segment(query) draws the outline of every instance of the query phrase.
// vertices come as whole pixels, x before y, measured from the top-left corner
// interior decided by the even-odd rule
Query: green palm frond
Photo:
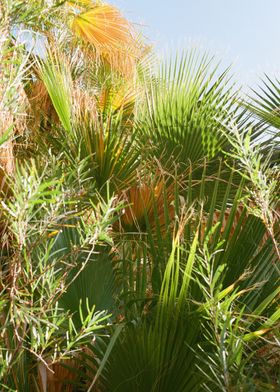
[[[69,134],[71,133],[72,125],[72,118],[71,114],[72,110],[71,103],[72,85],[72,81],[70,72],[69,68],[62,60],[58,58],[58,54],[51,54],[50,51],[47,58],[43,63],[38,63],[39,74],[51,99],[53,105],[58,116],[65,131]]]
[[[234,112],[234,100],[235,94],[229,84],[228,70],[222,73],[218,73],[218,66],[206,55],[201,55],[192,51],[163,66],[155,80],[147,84],[147,95],[146,110],[143,114],[139,125],[142,141],[151,156],[155,155],[167,167],[171,167],[175,163],[186,166],[190,162],[197,162],[205,157],[212,158],[217,156],[226,141],[221,132],[224,123],[229,123]]]
[[[173,387],[178,391],[190,390],[195,385],[192,379],[192,373],[187,371],[193,366],[191,352],[187,347],[187,342],[192,342],[198,331],[193,329],[189,326],[182,328],[182,319],[186,319],[184,314],[185,304],[184,300],[189,286],[198,238],[196,234],[193,241],[185,267],[181,285],[179,284],[180,264],[179,237],[175,238],[173,250],[169,259],[156,310],[155,319],[151,324],[147,323],[131,325],[126,326],[114,346],[105,369],[102,382],[108,391],[118,390],[127,391],[132,390],[139,391],[143,390],[168,391]],[[193,318],[192,327],[196,324]]]
[[[264,148],[264,154],[267,155],[267,151],[271,150],[271,146],[273,147],[273,151],[271,159],[271,162],[279,164],[280,158],[279,143],[280,131],[279,133],[280,125],[280,82],[276,77],[274,80],[267,75],[266,74],[258,91],[253,90],[254,95],[250,97],[250,101],[242,104],[256,119],[260,125],[266,127],[263,137],[259,140],[259,144]]]
[[[126,129],[123,125],[123,117],[121,112],[114,119],[107,115],[105,119],[98,115],[96,110],[90,111],[90,106],[94,106],[95,96],[87,97],[85,102],[79,96],[73,85],[70,68],[57,59],[50,55],[46,62],[39,66],[41,78],[45,85],[52,102],[54,108],[62,124],[62,128],[58,126],[56,131],[51,134],[39,135],[40,138],[44,137],[49,146],[53,148],[56,153],[63,153],[70,164],[75,166],[78,158],[78,161],[87,160],[87,170],[97,186],[100,192],[104,192],[107,182],[110,181],[114,189],[124,188],[134,181],[136,170],[140,163],[139,156],[139,148],[134,141],[136,136],[135,134],[128,134]]]
[[[112,257],[110,254],[110,246],[105,246],[96,247],[94,252],[82,245],[80,231],[83,227],[82,223],[78,221],[73,220],[66,223],[64,229],[58,234],[52,250],[53,253],[67,258],[69,263],[73,264],[66,281],[66,285],[70,284],[67,290],[61,297],[59,302],[62,307],[73,315],[73,320],[78,328],[81,321],[78,311],[80,307],[85,315],[88,308],[95,306],[96,311],[107,311],[116,315],[116,298],[117,290]],[[74,258],[72,248],[75,248]],[[85,262],[85,267],[81,268]],[[82,225],[80,229],[78,225]]]
[[[267,124],[279,130],[280,128],[280,81],[277,79],[273,80],[266,74],[262,84],[262,85],[258,91],[253,90],[254,94],[252,98],[252,102],[244,105],[258,118],[263,121]]]
[[[88,391],[191,392],[266,391],[279,389],[279,281],[280,277],[279,228],[279,175],[280,81],[265,75],[262,85],[247,102],[240,102],[241,95],[231,80],[230,69],[225,69],[207,53],[191,50],[160,64],[118,9],[101,1],[5,0],[0,7],[0,150],[0,237],[0,389],[14,391]],[[23,42],[24,30],[28,39]]]
[[[204,379],[199,372],[196,379],[193,363],[203,370],[209,358],[211,363],[219,350],[228,350],[225,359],[231,367],[232,374],[238,374],[240,357],[244,368],[238,382],[244,382],[246,362],[246,346],[248,341],[260,335],[262,330],[267,330],[267,324],[275,325],[279,318],[277,293],[275,282],[279,279],[270,240],[264,240],[266,228],[260,219],[249,214],[245,207],[240,204],[247,191],[244,183],[236,187],[229,179],[222,201],[219,196],[219,186],[224,187],[224,179],[212,178],[214,190],[210,204],[205,211],[203,203],[205,187],[202,180],[197,200],[192,196],[189,201],[194,212],[188,215],[181,232],[180,246],[176,245],[168,262],[164,261],[164,257],[172,247],[166,240],[160,241],[159,231],[155,236],[148,232],[142,241],[137,242],[138,250],[127,263],[140,274],[136,281],[136,285],[140,284],[142,279],[147,283],[152,278],[144,267],[149,263],[164,272],[163,279],[159,280],[161,289],[150,296],[150,302],[143,312],[143,302],[137,312],[128,312],[127,319],[128,323],[115,343],[104,369],[102,380],[106,390],[126,390],[146,388],[148,390],[169,390],[173,387],[183,391],[201,390]],[[228,317],[219,319],[219,327],[226,340],[223,348],[208,335],[209,326],[205,320],[206,316],[200,309],[209,310],[209,306],[223,306]],[[137,303],[137,298],[131,295],[135,285],[134,274],[124,267],[122,280],[127,280],[127,292],[131,301]],[[204,266],[213,270],[201,272],[200,256],[207,243],[207,259]],[[205,299],[206,282],[212,278],[215,285],[210,299]],[[206,355],[208,359],[197,359],[196,354],[199,345],[210,351]],[[195,264],[192,258],[191,243],[195,248]],[[221,364],[217,363],[216,373],[217,379]],[[232,313],[231,306],[236,306],[237,315]],[[227,198],[233,188],[235,197]],[[182,206],[176,212],[182,218]],[[232,325],[231,316],[237,323]],[[189,255],[187,261],[183,260],[185,255]],[[203,330],[204,326],[208,332],[204,335]],[[125,267],[125,253],[122,262]],[[192,237],[197,231],[197,238]],[[140,290],[133,293],[140,295]],[[127,303],[125,308],[132,306]],[[165,230],[171,230],[167,225]],[[102,355],[102,349],[97,355]],[[127,241],[124,245],[129,248]]]

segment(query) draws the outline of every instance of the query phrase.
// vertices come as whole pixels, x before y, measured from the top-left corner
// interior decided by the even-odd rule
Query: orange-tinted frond
[[[174,195],[171,186],[165,187],[164,180],[158,180],[154,183],[148,184],[143,184],[132,187],[124,193],[124,201],[129,205],[124,209],[124,213],[121,218],[121,225],[123,230],[128,231],[146,230],[146,218],[148,218],[149,224],[154,231],[159,224],[163,235],[165,230],[166,218],[165,214],[168,210],[169,219],[172,220],[174,213],[174,207],[172,203]]]
[[[94,45],[97,49],[102,50],[108,49],[117,50],[124,49],[132,44],[132,37],[129,23],[120,13],[115,7],[108,5],[95,5],[86,12],[82,12],[74,17],[72,24],[73,31],[83,39],[88,42]]]
[[[81,3],[75,5],[71,2],[74,9],[74,16],[71,25],[73,32],[85,42],[91,44],[95,47],[96,52],[104,63],[109,65],[113,69],[123,75],[128,77],[132,75],[135,70],[135,66],[138,59],[142,56],[143,46],[138,38],[136,40],[131,24],[123,17],[118,9],[110,5],[102,4],[90,4],[86,1],[83,8]]]
[[[105,49],[100,53],[101,59],[104,63],[104,64],[108,64],[109,67],[128,79],[132,77],[136,69],[136,64],[139,57],[140,52],[135,44],[135,48],[127,47],[126,48],[124,53],[124,49],[114,49],[116,50],[109,49]]]
[[[53,122],[58,122],[58,117],[48,93],[46,87],[42,81],[40,79],[30,84],[27,89],[27,95],[30,103],[29,110],[29,118],[30,116],[29,126],[32,130],[36,130],[39,126],[41,121],[46,125],[47,121],[51,120]]]

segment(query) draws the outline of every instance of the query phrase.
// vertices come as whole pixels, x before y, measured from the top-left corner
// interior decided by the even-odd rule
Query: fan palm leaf
[[[198,55],[194,50],[175,60],[175,61],[162,67],[157,78],[147,84],[147,96],[146,109],[139,124],[142,140],[145,144],[145,150],[150,154],[156,156],[165,167],[169,168],[176,163],[182,168],[188,166],[189,162],[198,162],[206,156],[210,158],[218,156],[226,141],[221,132],[222,127],[231,120],[234,113],[234,93],[228,83],[228,71],[217,75],[217,66],[213,65],[213,60],[204,55]],[[148,145],[150,149],[146,150]]]
[[[258,124],[264,124],[266,128],[264,133],[264,137],[258,142],[264,150],[266,156],[269,149],[271,153],[271,145],[273,145],[273,155],[270,162],[279,164],[280,158],[279,144],[280,114],[280,81],[277,79],[274,80],[267,75],[266,74],[259,91],[253,90],[254,95],[253,95],[248,103],[241,103],[257,120]]]
[[[245,105],[257,118],[277,129],[280,129],[280,81],[277,79],[273,80],[266,74],[261,87],[260,85],[260,91],[252,90],[255,94],[253,98],[251,103]]]
[[[105,61],[109,63],[112,68],[128,76],[135,70],[135,65],[137,60],[141,54],[141,46],[135,37],[131,26],[127,20],[123,17],[118,9],[110,5],[104,4],[90,4],[87,2],[85,11],[79,7],[78,11],[72,20],[71,27],[74,33],[85,41],[93,45],[97,52]]]

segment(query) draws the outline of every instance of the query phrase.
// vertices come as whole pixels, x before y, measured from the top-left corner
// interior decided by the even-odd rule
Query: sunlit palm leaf
[[[123,84],[119,86],[107,86],[103,88],[98,99],[98,107],[102,112],[104,117],[108,116],[109,117],[111,116],[119,118],[123,126],[131,129],[134,125],[133,123],[135,110],[137,95],[137,87],[127,84]]]
[[[263,138],[259,141],[265,150],[270,150],[266,147],[274,143],[273,158],[270,160],[279,164],[280,158],[279,140],[280,134],[280,82],[278,79],[272,80],[267,74],[259,91],[253,90],[254,94],[249,103],[242,103],[243,106],[257,118],[258,122],[266,127]],[[268,152],[264,152],[265,155]]]
[[[176,163],[182,166],[197,162],[205,157],[212,158],[217,156],[226,142],[221,131],[224,125],[230,121],[234,113],[234,106],[232,106],[234,95],[232,89],[228,85],[228,70],[221,74],[217,73],[217,65],[213,64],[213,60],[204,55],[199,55],[193,51],[180,58],[176,58],[174,62],[163,66],[158,76],[147,85],[147,94],[146,111],[141,119],[139,127],[146,150],[148,145],[150,154],[156,156],[165,166],[170,168]]]
[[[263,82],[263,86],[260,86],[260,91],[254,91],[255,95],[252,99],[252,103],[246,104],[245,105],[256,117],[262,120],[266,123],[279,130],[280,128],[280,81],[277,79],[273,81],[267,74]]]
[[[59,58],[57,53],[53,55],[50,52],[48,58],[43,62],[38,64],[40,76],[44,84],[51,99],[52,103],[61,122],[66,132],[70,133],[72,128],[71,113],[72,95],[71,97],[72,89],[72,81],[70,73],[69,66],[60,59]]]
[[[83,38],[93,44],[97,49],[118,49],[123,48],[131,43],[131,35],[129,25],[126,19],[122,17],[118,9],[109,5],[94,5],[88,11],[79,13],[74,19],[72,23],[72,27],[75,32]]]
[[[86,42],[92,44],[103,59],[109,63],[113,68],[130,74],[134,67],[136,61],[140,54],[140,47],[141,47],[133,35],[132,28],[128,21],[121,15],[120,11],[111,5],[101,4],[93,4],[85,11],[79,9],[77,13],[73,18],[71,25],[73,31]]]

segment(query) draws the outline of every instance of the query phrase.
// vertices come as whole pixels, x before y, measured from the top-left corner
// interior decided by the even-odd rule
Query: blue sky
[[[272,76],[280,73],[280,0],[161,0],[111,0],[111,3],[119,7],[129,20],[140,25],[145,35],[153,44],[160,53],[177,48],[193,46],[198,46],[211,52],[224,61],[225,65],[233,63],[233,69],[237,79],[243,83],[253,85],[259,82],[259,78],[265,71]]]

